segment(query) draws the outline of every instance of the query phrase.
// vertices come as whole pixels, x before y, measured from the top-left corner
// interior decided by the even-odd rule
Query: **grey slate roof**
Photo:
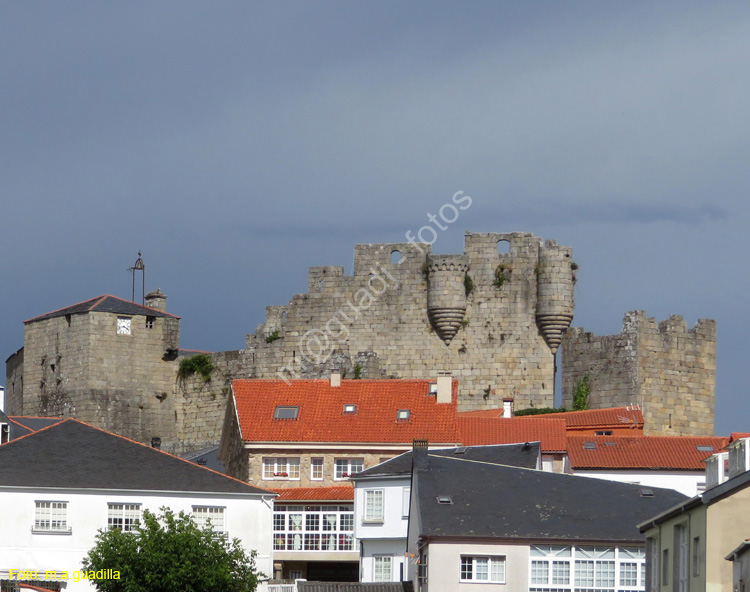
[[[18,416],[9,416],[9,419],[22,427],[27,433],[34,432],[59,422],[63,420],[63,418],[55,417],[40,417]]]
[[[202,466],[221,473],[226,473],[225,467],[218,461],[218,446],[213,446],[181,455],[182,458],[200,466]]]
[[[430,450],[428,455],[461,458],[517,467],[536,468],[538,459],[540,455],[540,442],[530,442],[532,443],[478,446]],[[412,452],[410,451],[356,474],[353,479],[377,477],[410,475],[412,468]]]
[[[29,434],[42,428],[53,424],[63,420],[62,418],[52,417],[37,417],[15,416],[7,416],[4,412],[0,411],[0,423],[6,423],[9,428],[9,440],[13,440]]]
[[[643,540],[636,525],[644,520],[686,499],[684,495],[670,489],[648,488],[654,495],[647,498],[639,494],[644,487],[600,479],[475,462],[435,456],[431,455],[418,463],[416,474],[422,537],[482,537],[533,540],[637,542]],[[438,496],[450,496],[452,503],[439,504]]]
[[[412,582],[361,583],[298,581],[297,587],[298,592],[413,592],[414,588]]]
[[[103,295],[98,297],[32,318],[23,322],[28,323],[69,315],[86,313],[91,312],[105,312],[117,314],[161,317],[172,318],[180,318],[174,315],[144,306],[110,295]]]
[[[241,494],[274,494],[196,465],[177,457],[110,433],[73,419],[66,419],[54,425],[0,446],[0,486],[100,489]]]

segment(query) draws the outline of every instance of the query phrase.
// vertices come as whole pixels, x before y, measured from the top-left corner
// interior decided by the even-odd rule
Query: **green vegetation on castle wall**
[[[205,383],[211,381],[211,375],[214,369],[213,362],[211,356],[207,354],[199,354],[186,358],[181,358],[177,374],[179,379],[183,381],[196,374],[200,375]]]

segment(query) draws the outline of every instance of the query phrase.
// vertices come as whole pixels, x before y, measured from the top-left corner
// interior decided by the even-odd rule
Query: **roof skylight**
[[[297,419],[299,411],[299,406],[276,406],[274,413],[274,419]]]

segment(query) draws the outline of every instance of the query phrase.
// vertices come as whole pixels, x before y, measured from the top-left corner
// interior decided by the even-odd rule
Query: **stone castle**
[[[593,389],[591,407],[643,403],[650,433],[712,434],[716,339],[713,321],[702,321],[690,332],[676,316],[658,327],[642,313],[628,313],[624,335],[598,338],[573,328],[565,338],[573,316],[576,269],[571,249],[526,233],[466,233],[463,255],[436,255],[423,243],[356,245],[353,274],[347,277],[340,266],[310,268],[307,293],[295,295],[287,306],[268,306],[265,322],[246,338],[246,350],[211,353],[214,369],[208,381],[198,376],[177,376],[181,358],[194,353],[179,350],[179,318],[166,312],[166,297],[159,291],[146,295],[146,307],[108,295],[25,321],[24,347],[6,360],[8,414],[72,416],[145,443],[160,442],[164,449],[179,453],[214,445],[219,439],[232,378],[326,378],[335,367],[347,378],[429,378],[448,369],[459,381],[459,407],[463,410],[500,407],[504,398],[513,397],[516,409],[553,406],[557,350],[562,342],[563,402],[569,406],[575,381],[588,373]]]

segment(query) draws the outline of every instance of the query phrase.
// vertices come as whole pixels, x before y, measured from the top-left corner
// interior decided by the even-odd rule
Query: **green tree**
[[[145,509],[141,522],[130,532],[113,529],[99,532],[94,546],[83,561],[83,569],[87,571],[114,570],[100,575],[110,575],[119,570],[119,579],[91,579],[99,592],[250,592],[256,589],[259,578],[265,577],[255,570],[255,550],[248,556],[236,538],[230,542],[208,530],[201,530],[189,515],[182,512],[177,516],[169,508],[162,508],[158,516]]]
[[[574,389],[572,405],[572,410],[575,411],[585,410],[589,409],[589,399],[591,392],[590,378],[589,374],[586,374],[578,379]]]

